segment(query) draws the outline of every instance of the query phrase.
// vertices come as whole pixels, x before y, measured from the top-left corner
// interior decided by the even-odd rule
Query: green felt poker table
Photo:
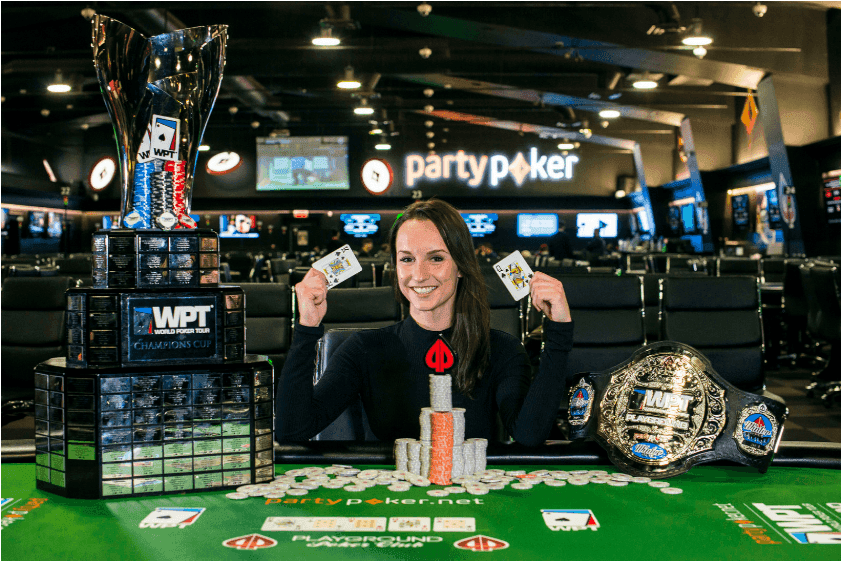
[[[839,560],[841,555],[839,446],[805,455],[805,447],[783,443],[776,461],[766,473],[734,464],[694,466],[689,472],[669,479],[669,486],[683,491],[672,495],[645,483],[548,486],[543,482],[523,491],[507,486],[480,496],[457,491],[441,498],[427,493],[442,486],[414,487],[405,492],[393,492],[381,484],[360,492],[319,488],[302,496],[227,498],[230,489],[186,494],[103,500],[73,500],[35,489],[35,465],[22,456],[6,455],[2,468],[2,555],[4,560],[237,560],[454,559],[719,560]],[[619,472],[601,454],[578,449],[568,454],[516,448],[500,453],[491,447],[488,468],[529,473],[538,470]],[[375,448],[353,448],[324,444],[276,451],[276,476],[295,469],[345,464],[360,469],[392,470],[387,451]]]

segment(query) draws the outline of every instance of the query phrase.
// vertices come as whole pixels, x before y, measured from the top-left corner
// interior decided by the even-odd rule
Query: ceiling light
[[[435,143],[431,142],[427,144],[427,146],[429,149],[433,149],[435,147]]]
[[[370,135],[378,135],[383,133],[383,129],[379,127],[372,128],[369,132]]]
[[[58,71],[55,76],[53,82],[47,88],[48,91],[54,93],[66,93],[72,90],[70,85],[64,80],[60,71]]]
[[[574,149],[575,147],[576,146],[572,143],[565,142],[557,144],[557,148],[561,150],[565,150]]]
[[[599,116],[606,119],[615,118],[619,117],[621,115],[618,110],[610,109],[606,109],[599,112]]]
[[[701,59],[707,54],[707,49],[704,47],[700,45],[700,46],[695,47],[692,52],[697,57]]]
[[[419,50],[419,54],[422,58],[426,59],[430,57],[432,54],[432,50],[428,47],[423,47],[423,48]]]
[[[320,32],[320,36],[312,39],[312,44],[319,46],[336,46],[340,44],[340,39],[333,37],[332,32],[332,28],[328,27],[323,27]]]
[[[427,131],[426,134],[427,138],[433,138],[435,135],[436,134],[432,131]]]
[[[197,150],[200,152],[210,151],[210,146],[208,145],[203,144],[199,146]]]
[[[431,105],[427,105],[423,108],[426,113],[430,113],[434,111],[434,107]]]
[[[658,83],[650,78],[645,78],[639,79],[632,83],[634,88],[639,89],[654,89],[658,87]]]
[[[353,68],[349,65],[345,70],[345,74],[343,79],[337,83],[337,87],[341,89],[357,89],[361,87],[361,83],[355,79],[354,74]]]
[[[377,150],[390,150],[391,146],[387,140],[385,135],[381,135],[380,142],[373,147]]]
[[[424,122],[425,127],[429,128],[433,127],[434,123],[432,120],[428,120]]]
[[[368,100],[365,98],[361,98],[359,106],[354,108],[354,113],[358,115],[370,115],[374,113],[374,109],[368,105]]]
[[[428,16],[432,11],[432,6],[425,1],[417,6],[417,10],[422,17]]]
[[[682,40],[683,44],[691,46],[700,46],[712,44],[712,38],[702,33],[702,20],[698,18],[694,18],[691,25],[688,29],[686,36]]]
[[[259,128],[261,124],[260,123],[259,121],[254,121],[251,123],[251,127],[254,129],[255,129]]]
[[[615,192],[615,198],[619,198],[618,199],[622,198],[626,196],[626,192],[624,190],[620,189]]]

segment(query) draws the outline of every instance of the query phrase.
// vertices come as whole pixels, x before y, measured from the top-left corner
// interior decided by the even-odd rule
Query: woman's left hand
[[[571,318],[570,311],[562,284],[560,281],[546,274],[539,272],[535,272],[531,282],[530,294],[532,303],[536,310],[543,312],[549,320],[556,322],[570,322]]]

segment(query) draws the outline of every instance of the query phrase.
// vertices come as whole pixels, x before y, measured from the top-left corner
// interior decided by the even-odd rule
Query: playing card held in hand
[[[327,279],[327,288],[330,289],[350,278],[363,270],[349,245],[346,245],[332,252],[312,264],[312,267],[323,273]]]
[[[494,268],[499,277],[513,297],[517,301],[528,295],[530,291],[530,281],[533,277],[533,273],[526,261],[519,251],[515,251],[494,265]]]

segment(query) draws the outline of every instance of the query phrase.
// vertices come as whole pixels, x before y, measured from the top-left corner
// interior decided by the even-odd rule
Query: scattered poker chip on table
[[[416,487],[426,488],[436,484],[424,476],[403,470],[382,470],[372,469],[362,470],[346,465],[335,465],[328,467],[309,467],[289,470],[266,483],[242,485],[225,495],[229,499],[240,500],[256,497],[271,499],[280,499],[289,496],[303,496],[321,488],[332,489],[343,489],[349,492],[363,492],[377,486],[385,486],[390,492],[405,493]],[[483,469],[471,474],[464,474],[451,478],[448,484],[426,490],[428,496],[441,498],[453,494],[487,495],[492,491],[504,491],[508,490],[524,492],[543,484],[550,487],[585,486],[592,484],[604,484],[617,488],[645,484],[667,495],[683,494],[683,489],[671,486],[670,482],[617,472],[611,473],[605,470],[535,470],[528,473],[523,470]]]

